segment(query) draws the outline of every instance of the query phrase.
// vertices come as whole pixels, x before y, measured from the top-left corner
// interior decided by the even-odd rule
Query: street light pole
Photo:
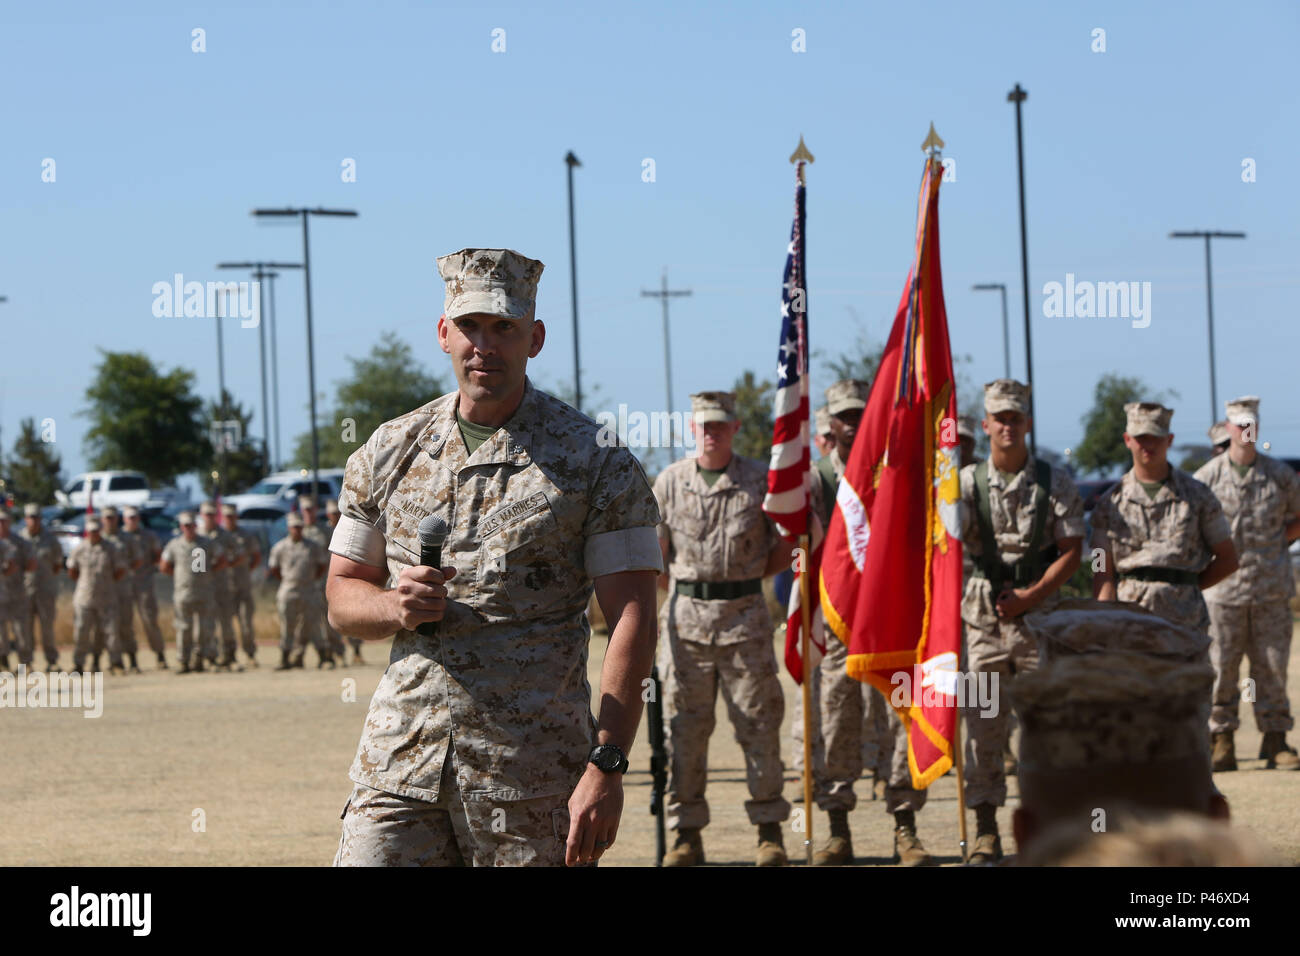
[[[1231,238],[1244,239],[1247,235],[1243,232],[1199,231],[1176,231],[1170,233],[1170,238],[1203,238],[1205,247],[1206,278],[1207,290],[1207,328],[1209,351],[1211,404],[1212,410],[1210,421],[1212,425],[1219,420],[1220,413],[1217,395],[1215,344],[1213,317],[1212,272],[1211,259],[1211,238]]]
[[[1026,362],[1027,382],[1030,386],[1029,399],[1030,425],[1030,450],[1036,454],[1036,422],[1034,418],[1034,385],[1033,381],[1028,268],[1026,214],[1022,124],[1022,103],[1027,99],[1028,93],[1017,83],[1014,89],[1008,93],[1007,101],[1015,104],[1021,243],[1022,273],[1022,290],[1026,347]]]
[[[277,274],[266,270],[273,268],[300,268],[300,264],[284,263],[259,262],[225,263],[218,264],[217,269],[250,269],[253,277],[258,281],[259,291],[259,352],[261,380],[263,447],[263,456],[264,466],[270,471],[274,471],[270,457],[270,420],[268,407],[267,386],[266,335],[264,324],[266,316],[265,304],[266,300],[262,280]],[[276,450],[278,459],[278,394],[277,397],[277,443]],[[274,344],[273,340],[272,366],[275,366]]]
[[[1003,338],[1004,348],[1004,378],[1011,379],[1011,367],[1009,345],[1009,330],[1006,291],[1005,283],[986,283],[973,285],[972,289],[977,291],[992,290],[998,290],[1001,294]]]
[[[311,215],[355,217],[359,214],[353,210],[340,210],[302,207],[279,209],[254,209],[252,215],[260,217],[276,217],[301,216],[303,240],[303,267],[305,284],[306,323],[308,360],[310,424],[312,444],[312,497],[316,498],[319,493],[319,438],[318,434],[314,366],[314,341],[313,334],[308,220]]]
[[[578,316],[578,300],[576,274],[576,248],[573,185],[573,169],[582,165],[573,152],[569,151],[565,158],[567,170],[569,230],[571,269],[571,297],[573,332],[575,403],[577,410],[582,411],[582,399],[580,375]]]
[[[669,324],[669,308],[668,301],[670,297],[691,296],[692,290],[668,290],[667,270],[664,266],[661,281],[661,289],[657,291],[642,290],[641,297],[653,297],[660,298],[662,303],[663,317],[664,349],[667,396],[667,409],[670,433],[670,460],[676,460],[676,446],[672,415],[674,396],[672,381]]]

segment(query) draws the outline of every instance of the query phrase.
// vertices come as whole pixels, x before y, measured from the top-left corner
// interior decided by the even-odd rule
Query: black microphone
[[[449,533],[449,526],[445,520],[435,515],[429,515],[421,520],[418,527],[418,534],[420,545],[420,565],[437,568],[441,568],[441,548]],[[436,622],[429,621],[418,625],[416,632],[425,636],[434,636]]]

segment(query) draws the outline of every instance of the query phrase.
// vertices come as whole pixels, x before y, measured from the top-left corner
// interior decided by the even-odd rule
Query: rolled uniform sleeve
[[[1075,482],[1063,471],[1053,468],[1051,473],[1053,478],[1051,491],[1055,539],[1084,538],[1085,528],[1083,502]]]
[[[1288,519],[1300,516],[1300,476],[1289,467],[1280,470],[1282,487],[1285,503],[1285,515]]]
[[[627,571],[663,571],[662,557],[659,545],[661,515],[655,496],[638,461],[624,448],[614,448],[596,481],[584,527],[584,564],[588,575],[593,579],[609,574]]]
[[[358,563],[376,567],[386,567],[386,545],[383,513],[376,502],[374,493],[372,437],[366,444],[349,456],[346,466],[342,489],[338,501],[341,516],[330,540],[329,551]]]

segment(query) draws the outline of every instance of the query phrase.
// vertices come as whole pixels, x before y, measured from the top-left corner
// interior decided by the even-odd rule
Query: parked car
[[[87,514],[84,509],[64,509],[55,520],[46,520],[46,526],[56,535],[66,559],[84,536],[84,525]],[[157,534],[161,544],[165,544],[177,533],[178,525],[175,515],[182,509],[172,506],[165,509],[142,509],[141,513],[142,523]]]
[[[131,471],[98,471],[78,475],[69,481],[65,488],[55,492],[59,505],[70,508],[85,508],[89,502],[96,508],[111,505],[118,507],[135,506],[144,509],[159,509],[188,503],[188,496],[174,488],[151,489],[147,477],[143,473]]]
[[[309,470],[284,471],[267,476],[243,494],[225,496],[222,502],[234,504],[241,520],[255,511],[275,510],[281,516],[295,509],[298,497],[304,494],[311,494],[312,484]],[[318,473],[319,483],[316,492],[318,499],[337,498],[341,491],[344,469],[321,469]]]

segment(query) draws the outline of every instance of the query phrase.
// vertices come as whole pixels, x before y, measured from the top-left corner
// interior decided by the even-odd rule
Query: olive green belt
[[[1199,585],[1199,575],[1194,571],[1154,567],[1140,567],[1125,571],[1119,571],[1117,576],[1121,579],[1133,579],[1150,582],[1159,582],[1186,585]]]
[[[756,578],[740,581],[718,582],[694,582],[680,581],[676,582],[676,593],[688,597],[705,600],[728,600],[761,593],[761,579]]]

